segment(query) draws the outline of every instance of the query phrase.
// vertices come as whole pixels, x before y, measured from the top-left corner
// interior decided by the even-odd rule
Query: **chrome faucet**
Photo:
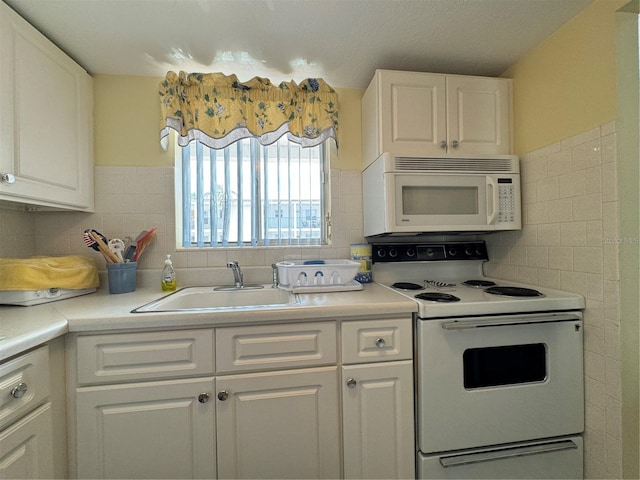
[[[227,262],[227,268],[231,268],[234,276],[234,282],[236,288],[243,288],[243,274],[240,267],[239,262],[236,260],[234,261]]]

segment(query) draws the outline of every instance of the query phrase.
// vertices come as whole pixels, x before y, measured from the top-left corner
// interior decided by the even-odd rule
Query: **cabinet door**
[[[415,478],[415,449],[413,395],[413,370],[411,361],[395,362],[348,366],[343,367],[342,384],[343,402],[344,469],[346,478],[379,478],[384,479]]]
[[[510,118],[511,102],[510,83],[509,79],[456,76],[447,76],[447,106],[448,152],[452,154],[510,154]]]
[[[77,389],[77,478],[215,478],[215,403],[200,394],[212,396],[214,391],[214,379],[193,379],[81,388]]]
[[[15,183],[0,182],[0,198],[28,203],[81,210],[93,210],[93,90],[92,78],[76,63],[6,5],[1,2],[0,29],[0,124],[1,128],[0,147],[0,173],[14,175]]]
[[[320,368],[240,375],[218,378],[216,406],[217,414],[218,478],[340,478],[340,437],[337,383],[337,367]]]
[[[54,478],[52,419],[51,404],[47,403],[26,416],[0,433],[0,478],[7,479],[15,479]]]
[[[414,156],[443,155],[445,151],[440,143],[446,140],[446,100],[445,87],[446,83],[444,75],[411,72],[381,71],[380,84],[382,152],[391,152],[400,156]]]

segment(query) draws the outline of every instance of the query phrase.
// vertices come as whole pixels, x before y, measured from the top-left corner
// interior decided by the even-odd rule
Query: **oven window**
[[[469,389],[545,381],[547,374],[546,348],[544,344],[535,344],[513,345],[494,347],[467,349],[463,355],[464,379],[464,388]]]

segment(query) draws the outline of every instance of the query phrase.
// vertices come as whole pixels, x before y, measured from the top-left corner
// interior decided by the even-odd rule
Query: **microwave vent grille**
[[[517,159],[509,158],[490,158],[486,159],[480,158],[429,158],[407,157],[395,157],[395,171],[450,172],[507,173],[518,173],[519,169]]]

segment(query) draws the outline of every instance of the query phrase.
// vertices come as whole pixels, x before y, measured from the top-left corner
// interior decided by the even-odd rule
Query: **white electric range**
[[[583,297],[577,294],[484,277],[483,266],[488,258],[484,241],[420,243],[372,243],[372,268],[374,281],[417,301],[420,308],[415,316],[417,478],[582,478],[584,414],[583,350]]]

